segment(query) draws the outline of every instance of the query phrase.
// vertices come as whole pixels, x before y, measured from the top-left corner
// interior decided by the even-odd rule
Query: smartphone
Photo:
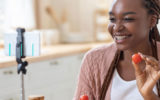
[[[38,32],[24,32],[24,56],[40,56],[40,33]],[[14,33],[5,33],[4,36],[4,49],[5,47],[4,51],[6,56],[15,56],[16,52],[16,48],[17,38],[18,33],[16,32]]]

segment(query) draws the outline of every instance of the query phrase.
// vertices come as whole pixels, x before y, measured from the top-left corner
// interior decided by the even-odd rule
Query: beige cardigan
[[[100,100],[100,93],[102,85],[104,81],[105,77],[112,62],[115,56],[117,49],[115,43],[111,43],[111,44],[106,45],[90,50],[85,56],[83,60],[79,76],[78,85],[76,91],[76,93],[73,99],[74,100],[80,100],[80,96],[84,94],[88,95],[89,99],[90,100]],[[110,100],[111,83],[106,94],[105,99],[106,100]],[[158,54],[159,60],[160,58],[160,42],[157,42]]]

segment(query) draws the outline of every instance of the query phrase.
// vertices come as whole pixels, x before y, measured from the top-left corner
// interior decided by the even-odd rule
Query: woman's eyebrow
[[[136,12],[127,12],[123,13],[123,16],[130,14],[136,14]]]
[[[130,14],[136,14],[136,12],[127,12],[123,13],[123,16]],[[109,12],[109,15],[114,15],[114,13],[113,12]]]

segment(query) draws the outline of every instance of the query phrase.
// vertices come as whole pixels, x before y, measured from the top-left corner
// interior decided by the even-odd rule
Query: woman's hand
[[[159,80],[160,78],[160,70],[158,61],[154,58],[149,56],[144,55],[140,53],[138,54],[141,56],[142,60],[144,60],[146,64],[145,68],[143,71],[140,67],[139,64],[135,64],[132,60],[133,65],[135,69],[135,72],[137,84],[139,90],[141,94],[144,98],[146,100],[158,100],[158,96],[155,96],[157,95],[153,92],[153,88],[156,84],[157,80]]]

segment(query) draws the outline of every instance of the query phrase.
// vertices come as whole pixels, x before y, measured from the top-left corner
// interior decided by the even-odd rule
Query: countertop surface
[[[57,44],[52,46],[48,46],[42,47],[40,56],[36,57],[26,57],[25,60],[27,60],[29,63],[42,61],[45,60],[47,60],[59,57],[67,56],[80,53],[84,53],[91,49],[104,44],[108,44],[106,43],[99,42],[97,43],[89,43],[73,44]],[[8,67],[12,66],[16,66],[17,65],[15,57],[5,56],[4,53],[3,49],[0,49],[0,68]]]

